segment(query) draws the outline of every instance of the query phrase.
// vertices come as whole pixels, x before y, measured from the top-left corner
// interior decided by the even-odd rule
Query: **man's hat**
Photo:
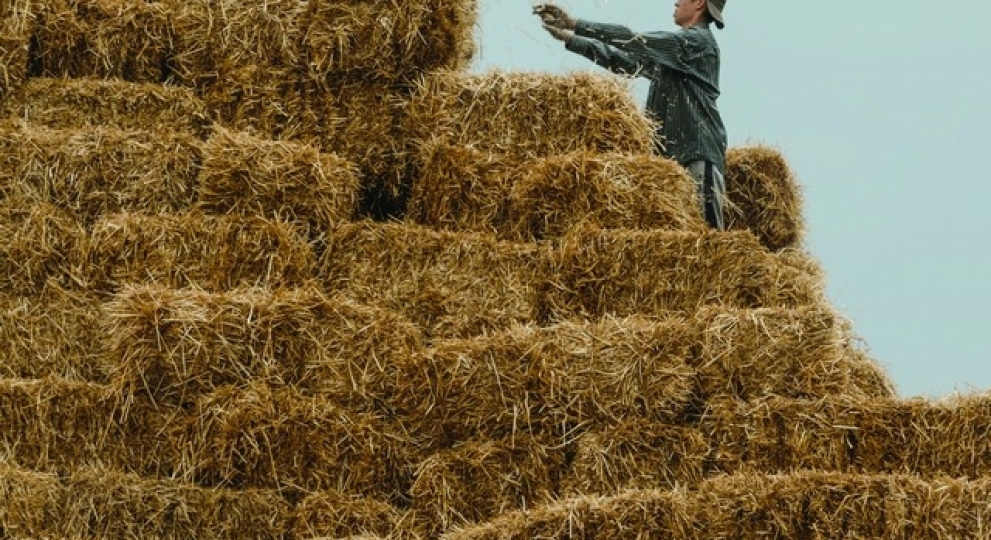
[[[716,26],[720,29],[724,28],[725,24],[723,19],[722,10],[725,8],[726,0],[708,0],[707,2],[708,12],[716,22]]]

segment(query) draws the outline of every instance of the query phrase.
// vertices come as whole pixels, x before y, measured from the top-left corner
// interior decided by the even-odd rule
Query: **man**
[[[723,211],[726,199],[725,174],[726,132],[715,102],[719,95],[720,51],[709,25],[713,23],[721,29],[724,25],[722,12],[727,0],[676,0],[673,20],[682,30],[675,32],[660,31],[638,34],[623,26],[595,23],[574,18],[561,8],[551,4],[541,4],[534,7],[534,13],[541,17],[545,29],[555,38],[564,42],[568,50],[580,54],[617,73],[646,77],[651,81],[647,104],[648,113],[661,123],[659,129],[660,143],[659,152],[683,165],[695,179],[699,189],[703,215],[712,228],[725,230]]]

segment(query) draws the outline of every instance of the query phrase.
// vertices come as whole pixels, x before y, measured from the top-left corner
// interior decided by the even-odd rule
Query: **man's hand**
[[[556,39],[563,39],[549,29],[551,27],[562,30],[573,31],[578,20],[569,15],[565,10],[553,4],[539,4],[533,7],[533,13],[540,16],[545,27]]]
[[[567,43],[575,33],[573,31],[564,29],[545,23],[542,27],[549,32],[551,36],[560,41]]]

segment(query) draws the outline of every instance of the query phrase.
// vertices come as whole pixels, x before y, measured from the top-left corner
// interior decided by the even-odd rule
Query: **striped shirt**
[[[643,76],[651,81],[647,104],[648,113],[661,123],[659,133],[662,146],[660,153],[684,165],[699,159],[711,161],[720,171],[725,171],[726,132],[716,104],[719,93],[720,50],[708,22],[675,32],[661,31],[637,34],[623,26],[578,20],[574,35],[566,44],[568,50],[583,55],[601,66],[621,74]]]

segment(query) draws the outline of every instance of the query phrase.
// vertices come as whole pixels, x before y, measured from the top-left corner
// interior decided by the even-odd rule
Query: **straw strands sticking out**
[[[99,299],[93,295],[70,290],[52,284],[47,286],[37,295],[19,297],[0,295],[0,351],[4,351],[0,357],[0,377],[23,378],[37,378],[56,376],[68,379],[106,382],[107,374],[99,361],[102,351],[98,333],[94,332],[101,318]]]
[[[800,468],[873,473],[908,473],[924,476],[982,477],[991,474],[991,444],[988,437],[988,419],[991,414],[991,400],[988,396],[976,395],[935,402],[919,399],[907,400],[877,399],[867,400],[854,396],[838,396],[815,400],[794,400],[775,398],[734,405],[713,403],[700,425],[718,450],[714,463],[724,470],[758,470],[766,472],[786,472]]]
[[[385,502],[371,498],[359,497],[334,490],[312,493],[297,504],[294,511],[295,519],[293,530],[296,538],[352,538],[356,535],[363,537],[388,537],[403,526],[403,516],[397,508]]]
[[[269,291],[261,290],[241,290],[219,293],[144,286],[124,289],[104,306],[108,363],[114,367],[114,380],[123,390],[145,394],[155,402],[176,404],[190,401],[226,383],[246,387],[262,379],[272,385],[289,385],[353,410],[372,410],[387,387],[400,384],[396,366],[422,347],[420,331],[395,314],[357,305],[343,298],[327,298],[317,289]]]
[[[125,284],[150,282],[173,288],[195,287],[214,291],[253,286],[292,287],[311,279],[314,266],[314,253],[309,245],[290,224],[253,217],[231,216],[206,216],[196,212],[176,215],[161,214],[153,216],[122,214],[108,216],[96,223],[84,254],[87,287],[101,294],[112,294]]]
[[[77,129],[87,126],[99,126],[127,131],[146,130],[161,132],[185,132],[201,138],[205,137],[210,127],[210,119],[205,104],[188,89],[149,83],[137,83],[114,80],[49,78],[31,78],[4,104],[3,113],[7,116],[17,117],[30,123],[57,129]]]
[[[449,447],[480,436],[497,439],[529,434],[544,434],[556,438],[561,445],[569,442],[590,426],[620,422],[629,415],[676,422],[689,403],[695,382],[695,372],[684,364],[689,339],[648,339],[662,334],[677,335],[684,326],[663,327],[643,321],[622,323],[567,323],[544,329],[520,326],[498,334],[471,339],[443,341],[404,366],[406,384],[399,387],[395,406],[413,433],[430,439],[429,447]]]
[[[126,211],[150,214],[182,211],[192,206],[200,160],[200,143],[189,135],[140,131],[125,132],[110,128],[91,128],[80,130],[53,130],[18,122],[0,128],[0,161],[4,166],[0,176],[0,186],[4,191],[32,202],[49,203],[68,211],[88,225],[105,214]]]
[[[0,530],[7,536],[13,538],[39,538],[51,533],[51,528],[61,515],[64,498],[58,476],[50,473],[42,473],[8,464],[0,457]]]
[[[730,149],[726,155],[727,165],[726,178],[728,199],[727,218],[730,229],[739,230],[750,229],[767,248],[773,251],[801,245],[805,226],[802,213],[802,198],[801,189],[783,157],[779,152],[768,147],[756,146]]]
[[[512,154],[517,161],[578,151],[648,154],[654,150],[654,127],[633,99],[627,87],[617,79],[586,74],[556,75],[494,72],[480,75],[454,72],[438,72],[423,78],[418,84],[410,101],[405,132],[416,149],[437,138],[448,144],[471,146],[483,151]]]
[[[512,155],[484,152],[468,146],[456,146],[430,141],[420,149],[421,166],[412,186],[408,214],[410,220],[434,227],[457,230],[493,231],[503,237],[526,240],[561,236],[568,228],[584,224],[604,228],[703,230],[703,224],[697,202],[694,182],[681,167],[672,162],[647,155],[601,154],[585,151],[523,161]]]
[[[61,210],[47,204],[29,204],[21,200],[7,198],[0,202],[0,251],[0,290],[13,295],[29,295],[41,293],[50,282],[67,288],[81,281],[81,261],[79,251],[86,240],[86,231],[78,221]]]
[[[359,302],[382,307],[403,313],[430,337],[466,337],[501,328],[515,322],[537,321],[541,269],[546,257],[544,249],[536,245],[499,242],[492,236],[477,234],[438,232],[416,226],[360,222],[342,226],[328,235],[326,248],[319,262],[319,277],[330,290],[342,290]]]
[[[184,428],[172,437],[184,450],[180,469],[202,485],[238,488],[271,488],[295,496],[308,492],[335,489],[354,495],[362,495],[393,502],[400,499],[407,490],[412,470],[414,448],[408,436],[398,427],[377,416],[352,412],[322,397],[307,397],[289,389],[274,390],[258,384],[248,389],[226,388],[206,396],[193,406]]]
[[[31,64],[32,74],[41,76],[117,78],[131,81],[159,83],[165,81],[169,73],[168,63],[171,56],[174,39],[168,12],[162,3],[126,0],[39,0],[36,4],[38,23],[34,31]]]
[[[433,537],[455,526],[489,519],[502,513],[551,501],[556,494],[558,481],[566,459],[564,447],[551,445],[546,441],[524,437],[496,441],[472,442],[448,451],[436,453],[418,465],[415,480],[411,488],[412,505],[425,537]]]
[[[0,103],[4,100],[23,83],[27,76],[30,37],[28,26],[22,19],[12,17],[0,17]]]
[[[255,215],[293,222],[306,226],[316,234],[325,232],[336,224],[350,220],[357,208],[359,180],[355,166],[348,161],[335,155],[322,153],[312,146],[287,142],[265,141],[243,134],[220,129],[205,144],[197,207],[209,213],[236,213],[244,215]]]
[[[746,232],[714,233],[575,229],[563,237],[554,247],[550,284],[547,299],[551,316],[556,318],[597,317],[604,315],[657,314],[669,311],[693,312],[704,306],[749,307],[795,307],[819,303],[822,297],[821,288],[805,279],[801,271],[780,261],[760,246],[755,237]]]
[[[697,429],[633,418],[612,426],[601,427],[583,434],[576,443],[575,455],[562,482],[562,491],[571,496],[586,494],[612,494],[628,488],[659,489],[696,485],[708,474],[707,459],[709,452],[709,442]]]
[[[489,522],[454,531],[442,537],[446,540],[519,540],[537,538],[585,538],[608,539],[653,537],[688,539],[731,538],[753,538],[756,531],[769,538],[900,538],[904,537],[947,538],[982,536],[987,534],[986,524],[991,512],[986,503],[991,494],[991,480],[966,481],[944,478],[929,480],[900,475],[869,476],[810,472],[782,476],[736,475],[713,479],[692,490],[631,490],[612,497],[581,496],[522,512],[507,513]]]

